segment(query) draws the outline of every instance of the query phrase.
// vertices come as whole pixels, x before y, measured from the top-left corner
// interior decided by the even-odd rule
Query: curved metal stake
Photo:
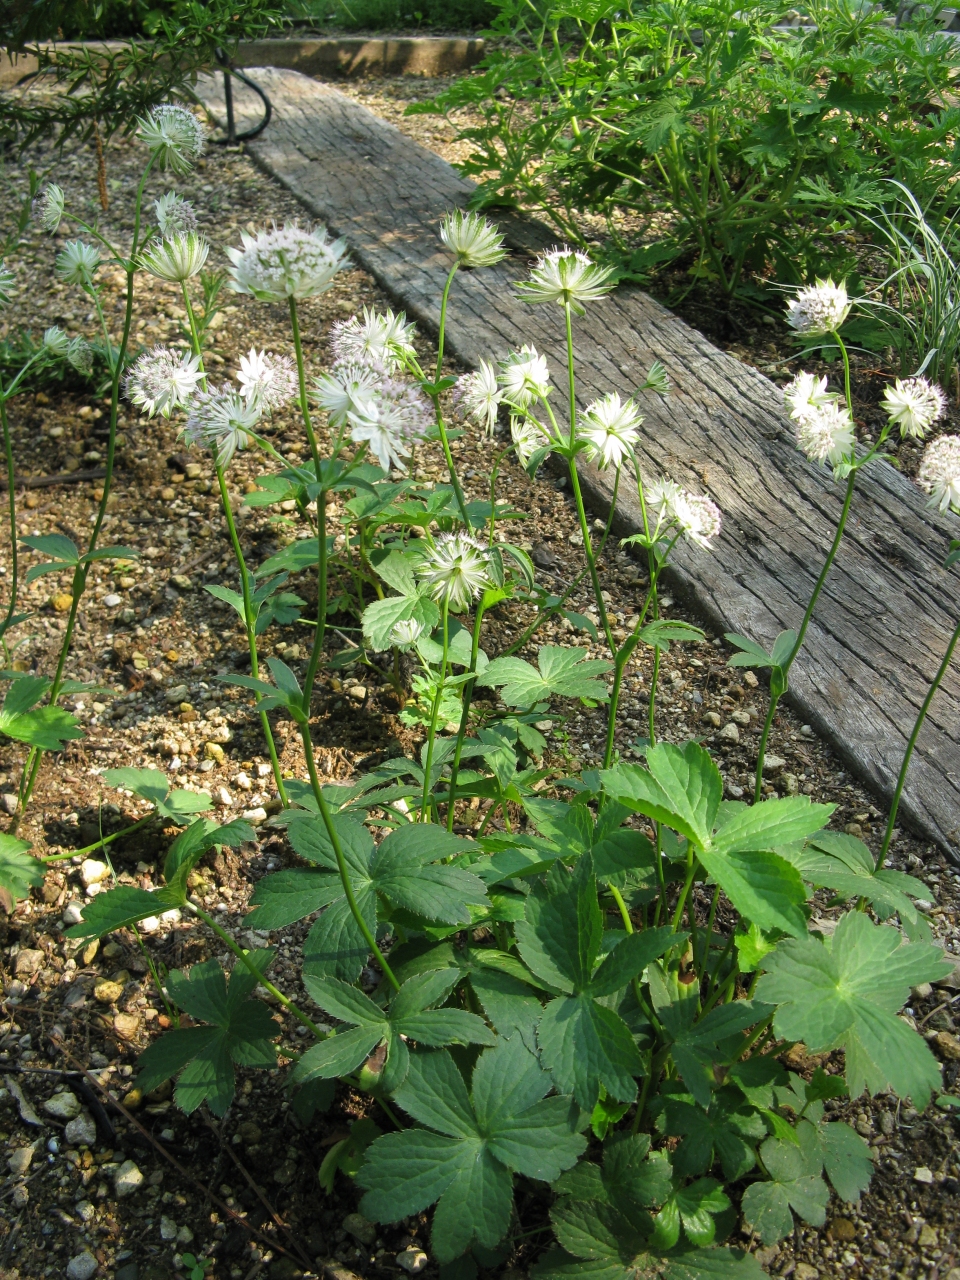
[[[235,146],[239,142],[252,140],[258,136],[266,129],[272,117],[272,105],[264,90],[242,71],[231,66],[224,56],[219,56],[218,61],[222,68],[224,79],[224,92],[226,112],[226,138],[214,140],[221,145]],[[263,117],[257,126],[237,135],[236,130],[231,77],[236,77],[254,91],[261,99],[264,109]]]

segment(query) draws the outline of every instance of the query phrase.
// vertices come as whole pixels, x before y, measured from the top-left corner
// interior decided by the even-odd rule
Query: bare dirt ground
[[[272,1073],[238,1072],[238,1097],[224,1119],[179,1113],[166,1087],[143,1099],[133,1091],[137,1055],[169,1022],[146,959],[173,968],[223,953],[218,939],[194,921],[163,922],[140,950],[128,930],[83,950],[63,938],[64,913],[86,896],[78,858],[53,865],[42,889],[0,921],[0,960],[4,989],[0,1027],[0,1128],[5,1178],[0,1184],[0,1280],[61,1276],[153,1280],[184,1274],[183,1252],[203,1254],[216,1280],[394,1274],[399,1251],[429,1242],[425,1217],[382,1229],[357,1220],[354,1186],[340,1174],[331,1196],[320,1189],[316,1172],[326,1152],[363,1113],[387,1129],[390,1122],[366,1101],[344,1089],[329,1113],[304,1126],[288,1103],[286,1066],[300,1042],[293,1019],[276,1012],[285,1053]],[[82,848],[141,814],[133,800],[106,787],[99,773],[119,763],[163,768],[175,784],[209,792],[222,818],[271,808],[275,798],[257,718],[245,694],[218,683],[217,674],[245,668],[245,644],[236,617],[203,590],[204,582],[235,584],[236,576],[208,457],[184,452],[176,421],[143,420],[125,408],[119,469],[106,540],[136,546],[141,558],[92,578],[68,671],[105,689],[73,700],[87,736],[45,760],[37,792],[19,830],[39,854]],[[924,1116],[883,1097],[843,1108],[877,1152],[877,1176],[857,1210],[833,1201],[824,1230],[805,1228],[761,1256],[771,1272],[804,1280],[820,1275],[960,1279],[958,1121],[934,1106]],[[670,740],[701,736],[714,749],[731,797],[749,784],[767,694],[753,673],[728,669],[723,640],[708,634],[702,644],[677,647],[664,662],[658,733]],[[377,669],[357,666],[319,680],[311,727],[325,778],[349,778],[388,756],[416,750],[420,740],[397,719],[394,693]],[[24,479],[97,467],[104,451],[105,405],[91,389],[46,386],[11,405],[18,475]],[[241,154],[214,148],[177,190],[194,201],[217,265],[242,228],[298,216],[298,206]],[[878,846],[885,813],[822,743],[785,708],[775,724],[770,794],[797,790],[838,806],[833,822]],[[531,552],[543,578],[564,586],[582,566],[569,494],[551,478],[534,481],[508,463],[502,491],[527,518],[512,535]],[[258,840],[202,861],[193,891],[240,941],[249,893],[261,875],[296,861],[284,838],[258,818]],[[92,316],[77,294],[53,283],[53,258],[69,232],[52,239],[32,229],[12,262],[21,286],[0,338],[22,325],[39,331],[56,321],[72,332],[93,332]],[[925,878],[935,935],[960,958],[958,873],[933,847],[902,829],[893,847],[892,864]],[[211,367],[226,377],[249,347],[290,350],[286,311],[227,294]],[[229,470],[245,552],[253,567],[306,529],[288,512],[242,507],[241,497],[272,464],[247,452]],[[62,633],[64,580],[46,576],[24,592],[31,618],[18,628],[13,660],[25,669],[52,672]],[[19,528],[24,534],[86,531],[95,508],[95,481],[19,490]],[[365,305],[388,305],[372,279],[352,268],[305,311],[303,325],[311,373],[323,370],[330,324]],[[954,1033],[960,978],[935,990],[917,990],[909,1011],[944,1064],[944,1088],[956,1092],[960,1041]],[[600,759],[604,713],[580,707],[552,737],[543,761],[553,780]],[[107,232],[126,238],[143,154],[136,144],[118,141],[107,148],[111,208],[101,221]],[[21,183],[28,164],[50,171],[91,218],[98,211],[94,156],[81,148],[62,159],[38,150],[6,176]],[[116,873],[123,883],[154,884],[172,831],[158,823],[110,846]],[[144,276],[140,281],[136,344],[184,341],[177,293]],[[637,563],[611,547],[603,558],[603,580],[619,627],[627,624],[642,602],[646,577]],[[651,665],[643,655],[629,669],[617,743],[627,755],[642,732]],[[300,946],[306,924],[271,936],[280,951],[271,976],[279,988],[315,1012],[299,981]],[[489,445],[470,428],[455,449],[464,485],[474,497],[486,492]],[[298,624],[268,630],[261,646],[302,671],[311,628]],[[506,603],[485,621],[482,645],[492,657],[519,635],[524,608]],[[512,1257],[492,1275],[519,1280],[545,1237],[517,1239]],[[23,751],[7,741],[0,748],[0,793],[15,792]],[[271,429],[287,453],[306,452],[302,429],[288,413],[274,418]],[[276,725],[286,773],[306,775],[297,737]],[[439,454],[423,450],[414,475],[425,487],[442,478]],[[546,1198],[534,1189],[523,1206],[524,1230],[542,1225]],[[543,637],[592,648],[589,635],[549,623]],[[118,324],[119,276],[108,283],[107,313]],[[315,588],[306,574],[293,589],[315,607]],[[664,601],[668,614],[697,622],[681,602]],[[357,619],[346,611],[332,621],[346,635]],[[1,548],[0,583],[9,582],[9,547]],[[817,1061],[796,1048],[793,1065],[812,1070]],[[11,218],[15,192],[6,190],[0,217]],[[480,823],[483,808],[463,813],[465,827]],[[47,1105],[64,1084],[77,1096]],[[87,1120],[66,1130],[78,1102]],[[158,178],[148,184],[151,199],[168,186]],[[585,592],[571,606],[590,611]],[[83,1069],[82,1081],[57,1074]]]

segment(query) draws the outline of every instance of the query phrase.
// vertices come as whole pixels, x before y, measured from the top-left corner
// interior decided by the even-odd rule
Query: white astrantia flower
[[[511,436],[518,457],[524,467],[528,466],[535,451],[550,444],[552,439],[537,419],[528,416],[520,418],[511,414],[510,423]]]
[[[599,300],[614,287],[612,269],[593,263],[587,254],[581,251],[556,248],[540,256],[531,272],[530,279],[518,286],[521,298],[530,303],[556,303],[569,306],[578,315],[585,314],[582,303]]]
[[[168,418],[174,408],[188,403],[204,376],[200,368],[200,356],[178,352],[157,344],[152,351],[141,354],[127,372],[125,386],[127,397],[149,417],[159,413]]]
[[[69,339],[66,333],[56,325],[45,330],[43,337],[43,346],[48,353],[54,356],[61,357],[66,356],[69,346]]]
[[[210,247],[208,241],[201,235],[192,231],[178,233],[166,238],[153,240],[140,256],[140,267],[160,279],[180,283],[198,274],[206,263]]]
[[[93,364],[93,348],[83,337],[77,336],[70,340],[66,353],[66,358],[73,368],[84,375],[88,375],[92,372]]]
[[[256,237],[242,232],[243,249],[227,248],[226,252],[232,263],[230,287],[236,292],[249,294],[262,301],[285,302],[291,298],[301,300],[320,295],[331,287],[335,274],[346,264],[346,246],[343,240],[331,241],[325,228],[308,229],[294,222],[260,232]]]
[[[56,184],[48,184],[32,204],[32,214],[43,230],[52,233],[58,229],[64,212],[65,198],[63,190]]]
[[[362,319],[356,314],[348,320],[335,323],[332,328],[330,342],[332,352],[337,363],[366,365],[384,369],[391,373],[396,372],[406,358],[415,356],[412,339],[416,331],[414,323],[406,321],[405,313],[395,314],[390,308],[382,314],[364,306]]]
[[[56,273],[64,283],[84,286],[91,283],[93,275],[100,264],[100,254],[96,247],[79,240],[68,241],[55,260]]]
[[[152,152],[161,169],[169,169],[178,174],[187,173],[203,150],[205,131],[196,116],[186,108],[177,104],[166,103],[155,107],[146,119],[138,118],[139,136]]]
[[[254,401],[249,401],[227,383],[218,390],[196,392],[189,405],[187,422],[182,434],[188,442],[210,450],[223,469],[227,467],[238,449],[245,449],[251,443],[249,434],[257,425],[261,416],[260,406]]]
[[[797,423],[797,445],[811,461],[827,462],[836,467],[851,451],[854,445],[854,424],[847,406],[838,400],[833,400],[804,415]]]
[[[619,467],[637,445],[638,429],[643,420],[634,401],[629,398],[624,404],[617,393],[613,392],[593,402],[581,413],[577,433],[578,438],[587,442],[586,455],[602,469],[610,465]]]
[[[362,414],[373,398],[374,392],[385,376],[384,369],[355,363],[336,364],[331,371],[313,380],[314,389],[310,394],[320,409],[327,413],[332,426],[339,427],[346,421],[349,412]]]
[[[941,512],[946,512],[948,508],[960,515],[960,436],[939,436],[927,446],[921,464],[918,477],[920,485],[931,494],[931,506],[938,506]]]
[[[818,336],[837,331],[846,320],[852,306],[843,283],[836,285],[831,278],[825,280],[817,279],[815,285],[799,289],[787,307],[787,322],[795,331],[804,336]]]
[[[163,238],[178,234],[197,230],[197,218],[192,203],[182,198],[173,191],[169,191],[154,203],[157,225]]]
[[[710,541],[719,534],[721,526],[721,513],[718,507],[708,498],[681,490],[671,503],[671,515],[687,539],[708,550]]]
[[[262,412],[269,413],[294,399],[299,391],[298,376],[291,358],[285,355],[280,355],[251,348],[248,355],[240,357],[240,367],[236,375],[243,395],[248,400],[257,399]]]
[[[430,406],[418,388],[382,376],[369,396],[347,411],[351,439],[358,443],[366,443],[378,460],[383,471],[388,472],[393,465],[402,472],[406,470],[403,459],[410,456],[413,444],[424,437],[433,421]]]
[[[799,372],[783,390],[784,398],[792,418],[798,420],[828,404],[836,402],[838,398],[837,394],[827,391],[827,379],[807,372]]]
[[[461,412],[482,427],[487,436],[493,437],[499,407],[502,398],[495,368],[481,358],[479,369],[461,376],[457,381],[454,393],[454,399]]]
[[[440,229],[440,238],[449,251],[456,256],[462,267],[475,268],[495,265],[507,255],[503,245],[503,236],[495,226],[478,213],[457,210],[443,219]]]
[[[511,352],[505,360],[499,362],[498,380],[503,390],[503,399],[516,408],[526,408],[535,397],[546,397],[549,392],[549,368],[546,358],[540,355],[532,345],[524,344],[519,351]]]
[[[397,622],[391,630],[390,639],[392,645],[402,650],[407,650],[417,641],[424,629],[421,623],[413,619]]]
[[[488,550],[483,544],[465,533],[452,533],[439,536],[434,547],[427,550],[421,563],[415,570],[418,577],[427,585],[434,600],[446,603],[454,613],[465,611],[479,594],[493,583]]]
[[[11,297],[16,283],[16,278],[12,271],[6,266],[4,260],[0,257],[0,304],[7,304],[11,301]]]
[[[932,424],[943,416],[947,407],[947,399],[941,388],[924,377],[918,376],[902,380],[897,379],[893,387],[886,387],[882,403],[892,425],[898,425],[902,437],[923,437]]]

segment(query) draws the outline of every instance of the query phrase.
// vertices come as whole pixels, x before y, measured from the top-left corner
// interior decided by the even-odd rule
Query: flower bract
[[[851,452],[855,441],[853,421],[846,405],[835,399],[805,414],[797,423],[797,445],[811,461],[828,462],[835,467]]]
[[[338,427],[344,423],[349,412],[363,413],[366,405],[372,400],[374,391],[384,376],[384,370],[362,364],[347,363],[335,365],[331,371],[322,375],[314,380],[311,396],[321,410],[328,414],[331,425]]]
[[[177,233],[169,237],[154,240],[141,255],[140,266],[154,276],[172,282],[182,282],[198,274],[206,262],[209,252],[209,242],[201,235],[190,231]]]
[[[492,584],[488,551],[481,543],[465,533],[444,534],[436,540],[436,545],[428,550],[416,571],[418,576],[430,588],[430,593],[435,600],[445,602],[453,612],[463,612],[479,594]]]
[[[505,360],[499,362],[498,381],[503,390],[503,398],[516,408],[526,408],[534,398],[547,396],[549,392],[549,369],[546,357],[539,355],[533,346],[525,344],[519,351],[511,352]]]
[[[269,413],[292,400],[298,393],[299,388],[296,370],[290,357],[257,350],[252,347],[247,355],[241,357],[237,379],[241,386],[241,394],[249,401],[256,400],[263,412]]]
[[[902,437],[923,437],[935,421],[944,415],[947,405],[946,397],[941,388],[924,377],[918,376],[896,381],[893,387],[887,387],[883,397],[882,404],[892,424],[899,426]]]
[[[125,387],[128,398],[150,417],[159,413],[168,418],[173,409],[189,402],[203,377],[198,356],[174,351],[159,345],[138,357],[127,374]]]
[[[839,330],[849,314],[851,306],[844,283],[837,285],[829,278],[825,280],[818,279],[814,285],[799,289],[787,308],[787,322],[796,332],[804,336],[819,336]]]
[[[219,391],[198,392],[189,405],[189,416],[182,435],[191,443],[211,450],[217,463],[225,469],[237,450],[246,448],[250,442],[249,432],[255,428],[261,416],[259,405],[254,401],[249,401],[226,383]]]
[[[587,443],[587,454],[601,469],[611,465],[619,467],[635,448],[638,438],[638,430],[643,421],[635,403],[632,399],[623,403],[617,393],[613,392],[591,403],[581,415],[577,433],[578,438]]]
[[[343,240],[331,241],[326,230],[321,227],[307,229],[294,222],[262,232],[255,236],[242,232],[243,248],[225,250],[233,265],[230,271],[232,288],[237,292],[249,294],[262,301],[285,302],[291,298],[301,300],[320,295],[329,289],[337,272],[346,264],[346,247]]]
[[[162,237],[167,237],[197,230],[197,217],[192,204],[170,190],[154,203],[157,224]]]
[[[32,211],[34,216],[44,230],[53,233],[58,229],[64,212],[65,198],[63,190],[56,184],[48,184],[33,203]]]
[[[356,315],[345,321],[337,322],[332,329],[330,345],[336,362],[366,365],[395,372],[407,358],[415,355],[412,339],[415,332],[414,323],[408,323],[403,312],[396,314],[390,309],[382,314],[364,306],[362,318]]]
[[[488,436],[492,436],[496,425],[498,409],[502,398],[495,368],[481,358],[479,369],[463,375],[457,381],[454,397],[461,411],[480,425]]]
[[[386,377],[382,377],[370,394],[345,413],[350,426],[351,439],[358,443],[366,443],[386,473],[394,465],[401,471],[406,470],[403,459],[409,456],[414,442],[423,438],[432,420],[428,404],[418,389]]]
[[[440,229],[440,238],[449,251],[455,255],[461,266],[473,268],[495,265],[507,255],[503,245],[503,238],[498,229],[480,214],[458,210],[443,219]]]
[[[391,643],[398,648],[407,649],[414,644],[422,633],[423,627],[421,623],[413,619],[396,622],[390,634]]]
[[[836,402],[838,398],[837,394],[827,391],[827,378],[801,371],[784,389],[784,399],[792,418],[798,420],[809,414],[818,411],[822,406]]]
[[[83,337],[77,336],[69,341],[66,353],[66,357],[71,366],[79,372],[86,375],[92,372],[93,364],[93,348]]]
[[[155,107],[145,119],[139,119],[139,136],[151,151],[160,167],[181,174],[188,172],[203,150],[205,131],[196,116],[186,108],[177,104],[167,103]]]
[[[931,495],[931,505],[937,506],[942,513],[950,509],[960,515],[960,436],[941,436],[927,446],[921,464],[918,477],[920,485]]]
[[[510,424],[511,436],[519,459],[524,467],[528,466],[535,451],[550,444],[550,438],[547,432],[537,420],[531,417],[519,417],[511,414]]]
[[[556,248],[542,255],[531,272],[530,279],[518,286],[521,298],[529,303],[546,303],[553,302],[570,307],[578,315],[584,315],[583,303],[599,300],[614,287],[612,269],[593,263],[589,256],[581,251]]]
[[[64,248],[57,256],[55,264],[57,275],[65,283],[83,286],[91,284],[92,276],[100,265],[100,255],[96,247],[79,240],[68,241]]]
[[[2,258],[0,258],[0,303],[4,304],[8,304],[11,299],[12,292],[16,283],[16,278],[12,271],[6,266]]]
[[[59,357],[66,356],[69,346],[69,339],[66,333],[56,325],[45,330],[43,337],[43,346],[49,354]]]

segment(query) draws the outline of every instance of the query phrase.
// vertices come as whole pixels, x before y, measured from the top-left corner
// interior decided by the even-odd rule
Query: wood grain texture
[[[715,347],[636,288],[622,287],[575,323],[579,406],[607,391],[631,394],[654,359],[662,360],[675,390],[667,402],[645,394],[641,457],[648,480],[662,474],[715,499],[724,514],[724,528],[712,554],[687,545],[676,548],[674,584],[714,628],[741,632],[768,647],[780,629],[797,626],[835,529],[842,496],[829,471],[809,464],[796,449],[777,386]],[[891,794],[907,736],[960,609],[954,579],[940,567],[959,522],[930,511],[916,487],[886,463],[874,465],[858,484],[846,537],[792,676],[789,700],[855,771],[883,797]],[[442,160],[342,94],[294,73],[265,69],[256,74],[275,104],[274,124],[250,149],[257,162],[350,245],[352,256],[420,323],[435,330],[448,260],[436,232],[443,212],[467,202],[474,188]],[[562,311],[557,306],[530,307],[515,300],[513,284],[526,270],[522,252],[493,269],[460,273],[450,300],[447,349],[467,365],[502,356],[525,341],[547,354],[558,383],[553,398],[558,417],[566,412]],[[960,843],[960,674],[950,672],[921,733],[901,812],[955,856]],[[601,514],[610,508],[611,478],[584,464],[581,477],[592,504]],[[512,247],[528,252],[544,244],[544,229],[512,218],[504,224]],[[637,499],[620,495],[616,528],[623,534],[639,527]],[[200,88],[215,111],[217,86],[208,82]]]

